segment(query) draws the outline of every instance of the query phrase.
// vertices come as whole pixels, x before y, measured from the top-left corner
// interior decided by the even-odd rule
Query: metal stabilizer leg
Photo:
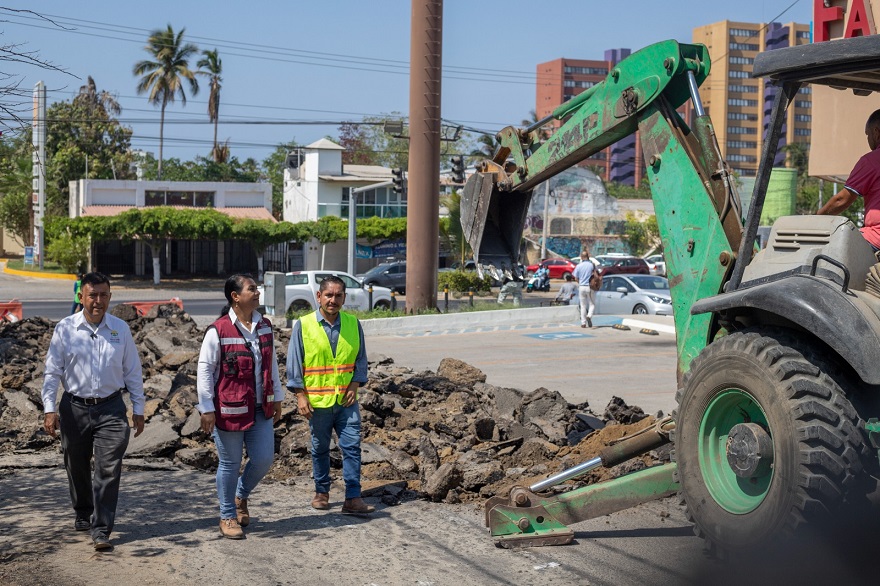
[[[515,487],[511,491],[509,500],[496,497],[487,501],[486,522],[497,545],[507,548],[517,548],[568,544],[573,540],[574,532],[566,525],[605,515],[674,494],[678,491],[679,485],[672,478],[677,465],[672,463],[645,469],[612,480],[591,485],[556,496],[548,497],[533,493],[524,487]]]

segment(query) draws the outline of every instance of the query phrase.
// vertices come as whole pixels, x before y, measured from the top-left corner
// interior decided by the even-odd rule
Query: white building
[[[182,208],[213,208],[236,219],[258,219],[275,221],[272,215],[272,191],[269,183],[136,181],[83,179],[70,182],[69,216],[73,218],[84,216],[115,216],[129,209],[159,206],[172,206]],[[167,242],[161,264],[163,274],[228,274],[236,272],[257,272],[256,256],[247,243],[239,240],[217,241],[176,240]],[[152,259],[149,246],[142,242],[125,243],[117,241],[96,243],[91,265],[104,273],[146,275],[152,272]]]
[[[327,139],[321,139],[303,148],[289,157],[287,167],[284,172],[283,219],[290,222],[313,221],[326,216],[334,216],[347,219],[349,215],[349,203],[352,189],[385,183],[386,185],[367,190],[358,194],[356,205],[357,218],[378,217],[406,217],[407,202],[405,193],[395,193],[390,184],[393,177],[390,169],[379,166],[342,164],[343,147]],[[343,240],[323,247],[315,240],[303,248],[301,260],[292,255],[291,269],[315,270],[322,269],[345,270],[347,266],[347,242]],[[375,261],[359,259],[356,272],[361,272],[374,265]]]

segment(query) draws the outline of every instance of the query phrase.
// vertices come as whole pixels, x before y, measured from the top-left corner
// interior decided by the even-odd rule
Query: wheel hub
[[[731,469],[739,478],[751,478],[762,477],[770,472],[773,459],[773,450],[772,439],[762,426],[755,423],[740,423],[733,426],[729,432],[726,444],[726,458]]]

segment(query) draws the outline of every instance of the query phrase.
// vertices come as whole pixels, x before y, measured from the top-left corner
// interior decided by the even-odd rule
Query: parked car
[[[406,261],[395,261],[397,262],[383,263],[378,265],[364,274],[361,278],[364,288],[372,285],[386,287],[396,291],[402,295],[405,295],[406,277]]]
[[[615,274],[639,274],[650,275],[650,268],[645,260],[637,257],[629,256],[621,256],[601,255],[596,257],[599,262],[600,273],[604,276]]]
[[[662,254],[655,254],[645,258],[645,260],[649,266],[650,274],[660,276],[666,276],[666,267],[664,258]]]
[[[536,272],[540,266],[544,266],[548,269],[550,278],[553,279],[557,279],[564,278],[564,274],[572,274],[576,265],[576,264],[567,259],[557,259],[547,259],[537,264],[530,265],[526,267],[527,275],[530,276]]]
[[[328,276],[334,275],[342,279],[346,286],[346,299],[343,309],[348,310],[370,310],[369,294],[358,279],[347,273],[339,271],[300,271],[285,274],[285,308],[276,308],[276,315],[289,311],[317,310],[316,294],[321,281]],[[372,309],[385,308],[391,308],[391,289],[374,285],[372,299]],[[263,286],[259,286],[259,292],[264,303],[269,302],[265,297]]]
[[[596,313],[619,315],[632,314],[673,315],[673,310],[668,281],[663,277],[648,275],[610,275],[604,276],[601,288],[595,292]]]

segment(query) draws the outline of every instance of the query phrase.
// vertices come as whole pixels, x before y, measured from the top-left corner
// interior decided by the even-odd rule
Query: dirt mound
[[[463,362],[448,358],[442,360],[437,371],[414,371],[382,356],[371,356],[368,382],[359,393],[363,419],[362,472],[365,488],[382,485],[386,502],[394,503],[403,488],[412,489],[433,500],[455,502],[503,494],[512,484],[526,484],[596,456],[608,443],[653,423],[654,419],[616,397],[599,417],[586,403],[570,405],[559,393],[542,388],[529,392],[487,384],[485,373]],[[138,317],[130,306],[116,305],[113,312],[129,323],[143,363],[147,426],[143,435],[131,441],[125,463],[129,466],[149,466],[154,459],[170,459],[179,464],[211,471],[217,466],[212,439],[200,431],[196,389],[197,360],[204,331],[184,312],[172,305],[158,306],[146,317]],[[44,360],[55,322],[40,318],[0,325],[0,454],[60,449],[58,444],[42,431],[41,385]],[[275,431],[277,458],[268,478],[283,481],[307,481],[311,468],[308,423],[296,413],[294,397],[288,396],[281,421]],[[593,482],[668,460],[668,451],[661,450],[616,467],[591,473],[574,482]],[[290,330],[276,330],[276,350],[283,378]],[[330,454],[334,468],[341,468],[340,452],[334,447]]]

